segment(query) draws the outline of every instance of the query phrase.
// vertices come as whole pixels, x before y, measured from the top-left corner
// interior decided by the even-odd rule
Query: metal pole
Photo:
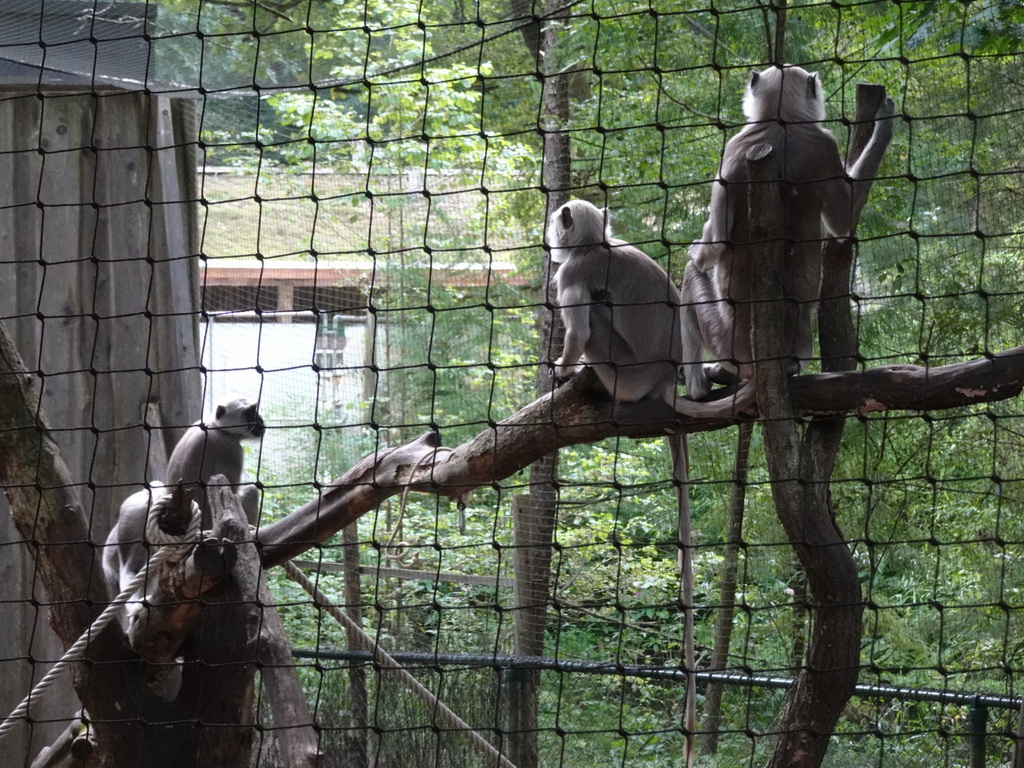
[[[986,768],[986,751],[987,719],[988,707],[978,697],[971,703],[969,710],[969,734],[971,746],[971,768]]]

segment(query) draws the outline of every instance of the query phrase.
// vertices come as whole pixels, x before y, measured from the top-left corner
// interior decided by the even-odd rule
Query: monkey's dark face
[[[215,421],[212,427],[223,430],[234,436],[236,440],[255,439],[261,438],[265,432],[265,423],[258,411],[258,405],[243,399],[237,399],[225,404],[218,405],[215,414]]]
[[[243,421],[247,426],[247,433],[254,439],[261,438],[265,432],[265,423],[258,411],[258,405],[251,405],[242,412]]]

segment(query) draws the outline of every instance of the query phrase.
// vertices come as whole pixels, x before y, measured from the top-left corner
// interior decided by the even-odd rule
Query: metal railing
[[[455,667],[489,669],[504,673],[514,689],[515,671],[527,669],[686,682],[686,671],[676,667],[556,659],[545,657],[486,654],[466,654],[393,651],[389,654],[403,665],[435,669]],[[967,728],[963,735],[970,743],[970,768],[986,768],[989,709],[1020,712],[1024,706],[1024,698],[982,693],[959,692],[878,684],[857,684],[853,696],[863,699],[935,703],[967,708]],[[695,676],[698,683],[730,685],[788,691],[796,682],[793,677],[725,672],[698,671]],[[298,658],[352,662],[362,664],[373,664],[372,654],[362,651],[334,649],[293,649],[293,655]]]

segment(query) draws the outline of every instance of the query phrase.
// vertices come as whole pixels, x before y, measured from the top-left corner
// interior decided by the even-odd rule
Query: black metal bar
[[[684,682],[687,674],[681,668],[556,659],[542,657],[487,654],[456,654],[398,651],[389,653],[402,664],[437,670],[454,666],[473,668],[491,668],[497,671],[527,668],[587,674],[601,674],[650,679],[660,679]],[[1024,699],[1017,697],[871,684],[857,684],[854,694],[861,698],[930,702],[987,709],[1019,710],[1024,703]],[[699,684],[716,683],[783,690],[790,688],[795,682],[794,678],[727,672],[697,672],[695,676]],[[292,649],[296,658],[324,659],[362,663],[373,663],[369,652],[334,649],[309,650],[305,649]]]
[[[988,709],[979,696],[969,707],[969,722],[971,750],[971,768],[986,768],[986,745]]]

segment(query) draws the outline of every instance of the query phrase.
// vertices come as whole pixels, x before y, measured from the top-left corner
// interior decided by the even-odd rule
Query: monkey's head
[[[252,439],[260,439],[266,430],[264,421],[258,412],[258,405],[251,403],[245,398],[237,398],[216,406],[213,422],[209,427],[223,431],[239,440]]]
[[[552,259],[557,262],[564,261],[571,254],[567,251],[572,248],[602,245],[607,245],[612,239],[609,213],[607,209],[601,209],[584,200],[571,200],[557,209],[550,219],[547,233],[549,243],[552,247]]]
[[[822,122],[825,118],[824,97],[818,75],[793,65],[772,66],[760,72],[753,72],[743,99],[743,111],[749,121],[781,120],[787,122]]]

